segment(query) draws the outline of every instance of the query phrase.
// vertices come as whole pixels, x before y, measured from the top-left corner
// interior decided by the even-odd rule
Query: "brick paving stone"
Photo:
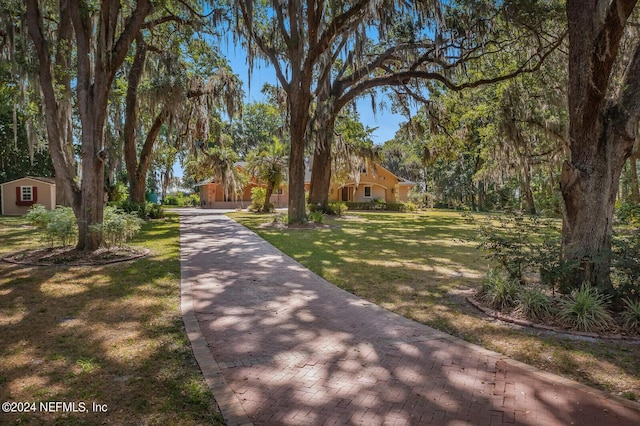
[[[346,424],[387,425],[570,425],[640,425],[640,406],[531,367],[396,315],[341,290],[310,272],[245,228],[222,215],[201,209],[181,212],[182,307],[186,326],[199,363],[227,423],[231,425],[342,425]]]

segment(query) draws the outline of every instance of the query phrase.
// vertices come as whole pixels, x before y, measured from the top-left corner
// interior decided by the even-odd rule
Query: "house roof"
[[[214,183],[214,178],[209,178],[202,180],[202,181],[195,184],[196,187],[205,185],[207,184]]]
[[[15,182],[25,179],[30,179],[43,182],[51,185],[55,185],[55,178],[43,177],[30,176],[26,176],[24,177],[5,182],[0,184],[0,185],[4,185]]]

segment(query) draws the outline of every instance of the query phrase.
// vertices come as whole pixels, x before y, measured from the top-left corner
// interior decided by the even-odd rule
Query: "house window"
[[[29,186],[22,186],[21,189],[21,196],[20,201],[33,201],[33,187]]]
[[[280,187],[276,189],[275,189],[273,193],[276,195],[283,195],[283,189],[284,188]]]
[[[371,197],[371,189],[373,189],[369,186],[365,186],[364,189],[364,197],[369,198]]]

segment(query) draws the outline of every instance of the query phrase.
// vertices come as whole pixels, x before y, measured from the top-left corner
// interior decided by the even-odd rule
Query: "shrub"
[[[266,189],[262,187],[255,187],[251,189],[251,199],[252,203],[249,208],[250,211],[259,212],[269,211],[268,206],[265,206],[266,202]]]
[[[481,222],[478,228],[478,247],[486,251],[489,259],[498,263],[502,269],[508,273],[511,278],[524,284],[525,275],[529,273],[540,272],[541,281],[553,289],[561,285],[566,275],[571,270],[567,264],[562,262],[560,254],[561,247],[560,231],[554,222],[534,217],[524,216],[520,214],[505,215],[495,216]],[[471,215],[465,215],[471,222],[476,221]]]
[[[399,202],[401,203],[386,203],[384,209],[390,211],[405,212],[408,210],[406,205],[407,204]]]
[[[539,289],[532,288],[522,290],[517,294],[516,308],[515,312],[527,318],[535,321],[539,321],[552,316],[553,305],[552,299]]]
[[[58,207],[49,213],[49,220],[46,226],[45,230],[47,237],[52,244],[57,239],[63,246],[71,245],[74,239],[76,238],[78,229],[77,228],[75,215],[70,207]]]
[[[123,246],[136,233],[140,230],[142,219],[140,219],[136,213],[128,213],[116,208],[112,206],[106,206],[104,213],[103,223],[98,225],[94,225],[89,228],[93,232],[102,232],[103,243],[107,249],[117,246]]]
[[[418,206],[415,204],[411,202],[406,202],[408,203],[404,203],[405,209],[404,211],[411,212],[415,212],[418,210]]]
[[[189,195],[188,200],[190,206],[199,206],[200,204],[200,198],[199,194],[195,193]]]
[[[318,211],[314,212],[310,212],[308,216],[309,220],[315,223],[322,223],[324,218],[324,216],[322,212]]]
[[[38,204],[34,204],[29,210],[25,216],[25,219],[30,223],[40,229],[44,230],[49,222],[50,220],[50,211],[46,209],[44,205]]]
[[[629,298],[624,299],[625,308],[621,315],[624,327],[630,330],[640,331],[640,300],[633,301]]]
[[[277,214],[273,216],[272,223],[276,224],[279,223],[288,224],[289,222],[288,215],[284,214]]]
[[[483,278],[480,299],[494,308],[502,311],[507,310],[515,304],[516,298],[520,287],[517,282],[498,270],[490,269],[484,279]]]
[[[341,216],[347,211],[348,211],[348,206],[343,202],[331,202],[333,203],[329,203],[329,213],[334,215]]]
[[[614,234],[612,240],[612,271],[611,278],[615,291],[617,301],[621,301],[626,298],[633,300],[640,298],[640,231],[636,228],[622,227],[614,230]]]
[[[371,208],[371,203],[369,202],[345,202],[349,210],[370,210]]]
[[[109,187],[108,190],[108,201],[115,203],[119,203],[124,201],[128,198],[129,194],[128,188],[125,184],[121,182],[117,182],[116,184]]]
[[[636,225],[640,224],[640,204],[633,202],[626,202],[616,206],[615,215],[619,220],[627,224]]]
[[[385,210],[387,206],[387,204],[385,200],[379,198],[375,198],[369,202],[371,211],[372,210]]]
[[[163,204],[173,206],[178,206],[179,204],[179,196],[176,194],[168,194],[162,199]]]
[[[600,293],[597,288],[592,287],[587,283],[583,283],[579,289],[574,289],[570,295],[560,301],[559,318],[565,325],[573,329],[581,331],[597,331],[605,329],[611,325],[613,320],[607,308],[611,296]]]
[[[197,206],[200,204],[200,199],[199,194],[194,193],[188,196],[180,192],[170,194],[166,195],[162,201],[164,205],[168,205],[180,207]]]
[[[135,203],[128,199],[118,203],[109,204],[110,206],[114,206],[127,213],[135,213],[139,218],[144,220],[151,219],[157,219],[162,218],[166,215],[162,206],[157,204],[147,202],[143,203]]]

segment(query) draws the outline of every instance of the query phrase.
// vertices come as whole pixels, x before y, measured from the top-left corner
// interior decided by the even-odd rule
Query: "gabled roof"
[[[205,185],[207,184],[214,183],[214,178],[209,178],[202,180],[202,181],[195,184],[196,187]]]
[[[24,177],[5,182],[1,184],[0,185],[4,185],[25,179],[30,179],[43,182],[48,184],[55,185],[55,178],[42,177],[30,176],[26,176]]]

